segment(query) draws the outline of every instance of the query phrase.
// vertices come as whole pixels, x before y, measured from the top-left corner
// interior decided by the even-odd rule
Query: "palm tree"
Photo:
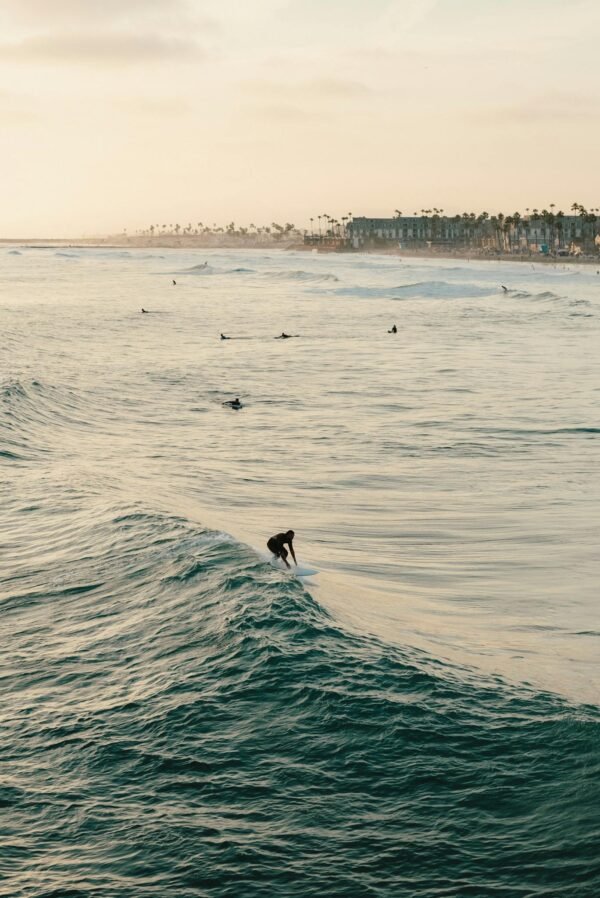
[[[489,215],[486,211],[482,211],[477,217],[477,228],[479,245],[483,246],[485,243],[486,231],[485,222],[489,219]]]
[[[587,241],[593,242],[593,238],[595,238],[595,226],[597,219],[597,217],[593,209],[588,210],[582,209],[582,221],[583,243],[585,249]],[[586,235],[586,225],[592,225],[587,230],[588,233]]]
[[[550,247],[552,240],[551,228],[552,220],[552,215],[547,209],[543,209],[540,214],[544,225],[544,242]]]
[[[497,238],[498,249],[503,252],[504,248],[503,232],[504,214],[499,212],[496,217],[497,221],[496,240]]]
[[[515,212],[512,216],[513,222],[513,230],[515,234],[517,241],[517,245],[519,248],[521,242],[520,238],[521,238],[520,230],[521,220],[521,216],[519,212]]]
[[[512,241],[511,237],[512,233],[513,218],[510,216],[505,216],[503,228],[506,237],[508,237],[508,247],[510,253],[512,250]]]
[[[548,223],[550,231],[550,237],[552,249],[555,252],[557,239],[556,234],[556,216],[553,211],[548,212]],[[550,209],[552,210],[555,208],[555,204],[551,204]]]
[[[564,217],[564,213],[560,210],[556,214],[556,227],[558,242],[558,246],[560,249],[563,245],[563,227],[564,223],[563,221]]]

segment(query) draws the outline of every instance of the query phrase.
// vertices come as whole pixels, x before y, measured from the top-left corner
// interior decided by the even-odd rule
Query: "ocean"
[[[463,898],[596,898],[600,893],[600,556],[600,279],[596,267],[293,252],[93,249],[0,247],[1,385],[0,720],[0,895],[12,898]],[[265,561],[268,536],[292,528],[298,559],[320,571],[308,580],[290,576]],[[223,404],[236,397],[244,404],[239,412]]]

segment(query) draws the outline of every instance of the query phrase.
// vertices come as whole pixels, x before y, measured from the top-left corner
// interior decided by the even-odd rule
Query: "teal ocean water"
[[[1,385],[0,721],[0,895],[28,898],[307,898],[464,898],[595,898],[600,892],[600,627],[598,606],[600,511],[600,277],[594,268],[296,253],[19,249],[0,249]],[[270,567],[261,555],[272,532],[294,528],[299,558],[321,572],[305,582]],[[237,395],[245,406],[238,412],[222,405]]]

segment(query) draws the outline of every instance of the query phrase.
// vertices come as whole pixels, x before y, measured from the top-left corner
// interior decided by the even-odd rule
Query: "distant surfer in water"
[[[243,405],[237,396],[234,400],[226,401],[222,404],[236,410],[243,408]]]
[[[388,330],[388,333],[391,333],[396,334],[397,332],[397,326],[394,324],[390,330]]]
[[[172,281],[172,285],[176,285],[176,281],[174,278]]]
[[[295,564],[297,565],[297,561],[294,550],[293,541],[295,534],[293,530],[290,530],[285,533],[281,532],[270,538],[267,542],[267,546],[276,558],[281,558],[285,564],[287,568],[291,568],[287,560],[288,556],[288,552],[285,546],[287,543]]]
[[[227,336],[222,333],[220,335],[221,340],[226,340],[231,339],[231,338]]]
[[[501,286],[503,291],[506,293],[508,292],[508,288],[506,286],[502,285]]]
[[[149,312],[143,308],[141,308],[141,312],[146,314]]]
[[[283,332],[279,336],[274,339],[287,339],[295,337],[297,337],[300,335],[288,335],[287,333]]]

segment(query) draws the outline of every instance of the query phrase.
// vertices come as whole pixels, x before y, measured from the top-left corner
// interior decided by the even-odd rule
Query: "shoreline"
[[[541,254],[496,254],[458,249],[454,250],[401,249],[397,247],[364,248],[359,250],[320,248],[292,241],[280,242],[262,242],[240,239],[201,240],[191,237],[121,237],[112,235],[107,237],[81,238],[0,238],[0,247],[18,247],[36,249],[68,248],[73,249],[121,249],[200,250],[244,250],[317,253],[321,255],[363,255],[396,257],[400,262],[404,259],[417,259],[430,260],[440,259],[467,262],[508,262],[549,265],[595,265],[600,272],[600,252],[595,256],[552,256]]]
[[[368,255],[398,257],[400,261],[404,259],[420,259],[429,260],[433,259],[456,260],[471,262],[512,262],[530,264],[559,265],[569,264],[580,265],[585,264],[597,266],[600,271],[600,252],[595,256],[586,255],[576,256],[553,256],[541,254],[527,254],[489,253],[459,249],[453,250],[401,249],[397,247],[377,248],[344,251],[326,250],[316,250],[321,254],[333,253],[339,255]],[[304,246],[300,248],[310,251],[315,248]]]

